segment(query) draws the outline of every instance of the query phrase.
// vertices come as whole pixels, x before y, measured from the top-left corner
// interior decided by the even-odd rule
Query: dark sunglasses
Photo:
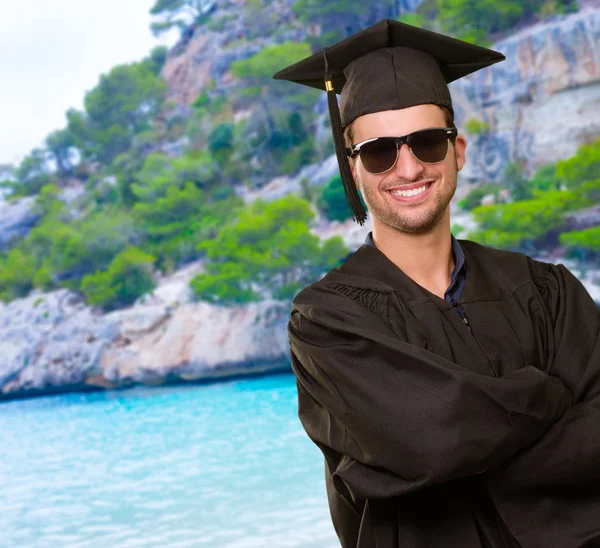
[[[396,164],[399,150],[402,144],[407,144],[413,156],[422,163],[429,164],[439,163],[445,159],[448,151],[448,139],[456,137],[458,132],[457,128],[432,128],[417,131],[401,137],[380,137],[367,140],[345,149],[348,156],[352,157],[359,155],[366,170],[373,174],[380,174],[390,169]]]

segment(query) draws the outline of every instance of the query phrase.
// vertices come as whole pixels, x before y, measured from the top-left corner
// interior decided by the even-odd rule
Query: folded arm
[[[338,481],[344,481],[355,499],[370,496],[397,496],[429,485],[476,474],[496,467],[520,450],[537,440],[570,404],[570,393],[559,380],[531,366],[520,369],[505,377],[495,378],[477,374],[426,350],[402,341],[388,333],[376,316],[365,318],[365,311],[327,301],[327,305],[303,305],[302,312],[294,310],[288,325],[292,364],[299,386],[299,416],[308,434],[316,443],[330,448],[346,456],[337,475]]]
[[[503,490],[513,487],[517,490],[532,487],[543,487],[584,485],[592,481],[600,481],[600,310],[579,280],[563,266],[536,264],[540,297],[546,309],[548,338],[554,345],[553,359],[549,367],[550,374],[559,378],[569,389],[573,396],[574,405],[533,444],[515,455],[497,470],[490,472],[489,479]]]

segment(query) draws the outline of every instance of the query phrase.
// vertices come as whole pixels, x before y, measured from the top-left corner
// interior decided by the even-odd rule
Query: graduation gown
[[[340,266],[295,295],[288,324],[292,368],[297,380],[299,417],[308,435],[324,454],[327,495],[333,524],[343,548],[523,547],[589,548],[600,545],[600,311],[578,279],[563,266],[540,262],[518,253],[497,250],[461,239],[468,273],[460,300],[472,331],[462,321],[451,304],[412,281],[379,250],[364,244]]]

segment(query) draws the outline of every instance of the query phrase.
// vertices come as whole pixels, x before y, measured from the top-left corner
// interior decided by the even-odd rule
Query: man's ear
[[[354,160],[352,158],[348,158],[348,161],[352,175],[355,185],[357,189],[359,188]]]
[[[454,145],[455,147],[456,162],[458,171],[462,169],[466,160],[466,153],[467,143],[466,138],[460,134],[456,137]]]

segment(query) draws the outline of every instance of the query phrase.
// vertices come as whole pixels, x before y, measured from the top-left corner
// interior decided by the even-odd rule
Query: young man
[[[344,548],[485,547],[551,547],[570,548],[600,546],[600,312],[582,284],[563,266],[546,264],[517,253],[496,250],[451,236],[449,207],[465,157],[467,141],[455,130],[448,82],[503,59],[502,54],[387,19],[278,73],[275,77],[326,89],[342,180],[355,218],[362,223],[366,214],[357,195],[360,190],[372,218],[373,229],[364,244],[340,266],[301,291],[294,300],[288,327],[293,371],[297,378],[300,421],[325,458],[327,493],[334,527]],[[341,116],[335,94],[341,90]]]

